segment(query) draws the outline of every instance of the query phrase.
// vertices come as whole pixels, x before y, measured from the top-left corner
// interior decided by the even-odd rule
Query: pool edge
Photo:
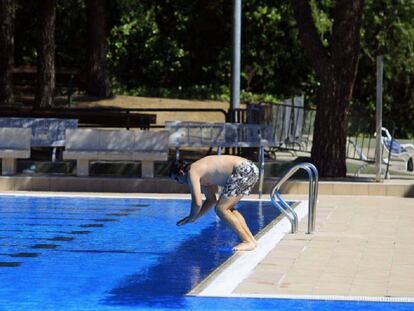
[[[259,245],[255,250],[248,252],[237,252],[215,270],[187,294],[189,296],[201,296],[210,297],[214,296],[221,297],[228,297],[232,296],[232,292],[249,274],[254,268],[275,246],[285,235],[290,232],[290,224],[286,218],[279,216],[256,235]],[[296,210],[300,219],[307,215],[307,210],[308,204],[307,200],[297,202],[295,210]],[[237,264],[244,268],[238,269],[234,268]],[[275,238],[273,239],[273,234]]]

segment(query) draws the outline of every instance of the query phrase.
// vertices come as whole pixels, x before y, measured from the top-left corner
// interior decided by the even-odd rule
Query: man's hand
[[[193,222],[196,219],[191,218],[193,217],[188,216],[184,218],[177,222],[176,225],[179,226],[185,225],[185,224]]]

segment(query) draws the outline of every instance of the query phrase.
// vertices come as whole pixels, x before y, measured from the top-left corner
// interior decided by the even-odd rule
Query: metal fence
[[[304,106],[304,96],[298,96],[290,99],[284,100],[282,104],[256,103],[251,103],[247,105],[246,111],[248,116],[244,119],[251,120],[259,120],[260,123],[272,126],[274,130],[274,136],[273,138],[274,144],[273,148],[281,150],[289,150],[310,152],[312,144],[314,122],[316,111],[313,109],[306,109]]]
[[[270,150],[270,155],[275,158],[278,151],[286,150],[289,151],[301,151],[306,153],[310,153],[312,148],[314,124],[315,120],[316,110],[305,108],[303,96],[298,96],[290,99],[284,100],[282,104],[254,103],[248,104],[246,109],[243,112],[237,111],[238,120],[245,122],[259,123],[269,125],[274,129],[273,146]],[[349,115],[346,150],[346,159],[359,161],[356,167],[355,174],[359,174],[367,165],[375,163],[375,151],[376,147],[375,128],[375,121],[372,117],[366,116],[360,113],[354,112]],[[394,158],[384,148],[382,157],[384,160],[385,175],[387,175],[390,167],[391,161]],[[395,127],[393,121],[384,121],[384,126],[393,134]]]

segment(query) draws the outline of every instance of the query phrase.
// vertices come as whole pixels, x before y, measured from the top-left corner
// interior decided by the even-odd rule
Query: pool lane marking
[[[289,221],[285,217],[259,238],[257,247],[254,251],[244,252],[239,252],[235,255],[239,255],[228,267],[219,272],[217,276],[203,289],[199,293],[194,295],[200,296],[223,297],[232,296],[232,293],[241,282],[248,277],[253,270],[277,244],[285,235],[291,231],[291,226]],[[308,214],[308,201],[301,201],[295,209],[298,215],[299,221]]]
[[[21,265],[21,262],[1,262],[0,260],[0,268],[4,268],[17,267]]]

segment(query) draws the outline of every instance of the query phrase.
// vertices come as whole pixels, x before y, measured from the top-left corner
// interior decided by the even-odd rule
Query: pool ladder
[[[293,175],[299,170],[301,169],[305,170],[308,174],[309,180],[309,188],[308,211],[308,227],[307,234],[314,232],[315,228],[316,213],[316,209],[318,190],[318,183],[319,179],[318,172],[315,166],[311,163],[303,162],[305,163],[300,163],[294,166],[287,171],[279,181],[275,183],[270,194],[270,198],[274,206],[280,210],[282,214],[283,214],[287,217],[291,224],[291,232],[296,233],[298,229],[298,222],[299,224],[298,216],[294,209],[282,198],[279,192],[282,185]]]

